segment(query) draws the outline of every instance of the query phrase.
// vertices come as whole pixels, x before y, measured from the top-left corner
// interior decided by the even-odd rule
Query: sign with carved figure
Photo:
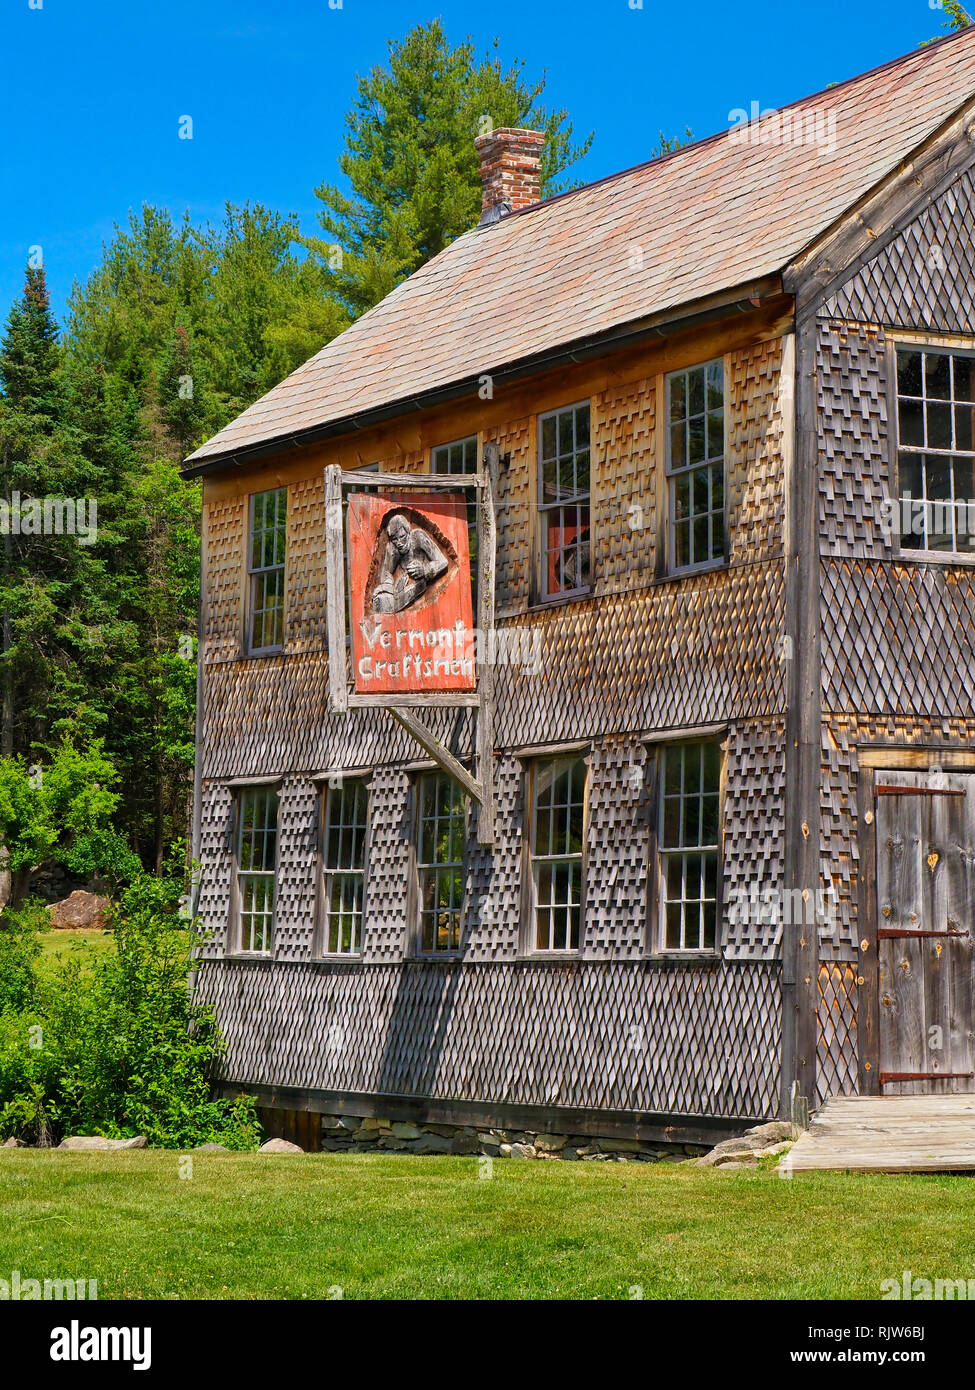
[[[350,612],[355,689],[357,694],[470,692],[476,689],[475,658],[466,495],[460,492],[369,494],[359,492],[349,496],[348,531],[350,580]]]

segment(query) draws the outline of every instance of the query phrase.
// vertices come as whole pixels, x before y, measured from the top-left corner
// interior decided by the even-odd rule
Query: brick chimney
[[[482,200],[481,224],[498,220],[509,212],[532,205],[541,199],[541,153],[545,143],[545,133],[526,129],[501,128],[474,138],[481,160]]]

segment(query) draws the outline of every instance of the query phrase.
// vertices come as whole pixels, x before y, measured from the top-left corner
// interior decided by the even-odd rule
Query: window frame
[[[320,790],[318,815],[319,831],[316,864],[317,905],[314,958],[335,962],[348,963],[362,960],[366,925],[366,910],[369,878],[373,812],[373,790],[371,773],[364,772],[346,773],[335,772],[326,780]],[[328,867],[328,837],[331,826],[330,816],[335,782],[339,782],[343,790],[350,782],[361,786],[365,794],[364,832],[362,866],[359,870]],[[350,877],[357,873],[361,879],[361,904],[358,945],[354,951],[332,951],[328,949],[330,880],[335,875]]]
[[[660,426],[661,450],[661,491],[664,502],[664,515],[662,556],[663,564],[659,571],[663,577],[682,576],[701,573],[727,566],[730,554],[729,515],[729,461],[728,456],[729,434],[728,385],[729,376],[726,355],[722,354],[716,357],[689,363],[662,374],[658,383],[661,396]],[[699,469],[714,466],[714,459],[673,468],[671,445],[671,383],[677,377],[698,370],[705,371],[705,387],[707,368],[714,365],[720,366],[722,385],[722,506],[721,510],[723,541],[721,554],[705,560],[682,564],[677,563],[675,496],[675,481],[679,476],[692,474]],[[705,419],[708,412],[705,403]]]
[[[469,478],[478,476],[481,466],[481,437],[476,433],[430,447],[430,472],[439,476]],[[476,623],[478,620],[478,562],[480,493],[467,489],[466,511],[469,542],[469,559],[472,601],[472,610]],[[469,445],[473,447],[473,467],[459,470],[446,469],[442,470],[437,467],[436,460],[438,453],[458,448],[466,450]]]
[[[524,766],[522,780],[522,898],[520,956],[537,961],[560,961],[581,959],[584,950],[586,931],[588,857],[588,839],[590,823],[591,765],[591,744],[541,749],[523,755]],[[535,872],[536,860],[555,862],[552,856],[535,856],[535,810],[536,778],[541,764],[558,761],[580,762],[583,766],[582,847],[578,857],[580,869],[579,920],[578,946],[561,948],[539,948],[537,944],[537,888]],[[562,863],[570,856],[556,856]]]
[[[651,804],[653,808],[648,885],[649,900],[647,917],[649,929],[648,955],[662,962],[714,960],[721,958],[723,945],[722,921],[724,904],[723,879],[725,856],[725,815],[727,796],[727,729],[723,727],[687,737],[677,737],[655,740],[649,747],[652,758]],[[664,847],[663,841],[666,756],[670,753],[709,743],[717,747],[719,763],[717,788],[718,808],[718,836],[716,846],[686,846]],[[715,924],[713,945],[667,947],[666,941],[666,920],[667,892],[666,858],[688,853],[716,853],[715,890]]]
[[[966,551],[935,550],[904,547],[900,524],[900,509],[902,496],[900,422],[900,398],[897,361],[898,351],[913,351],[959,357],[975,358],[975,340],[969,334],[957,337],[905,330],[891,330],[887,332],[886,355],[888,419],[888,443],[887,458],[893,493],[892,499],[898,508],[897,533],[891,537],[890,552],[901,562],[975,567],[975,545]],[[948,459],[955,457],[971,457],[975,474],[975,450],[939,450],[907,445],[902,452],[923,455],[931,454]]]
[[[273,959],[277,924],[278,882],[280,871],[281,802],[280,783],[278,779],[235,785],[232,789],[234,801],[232,853],[233,867],[231,905],[231,954],[242,956],[248,959]],[[243,809],[246,797],[261,793],[270,794],[276,799],[274,826],[275,841],[273,870],[244,870],[241,866],[241,852],[244,823]],[[273,897],[270,917],[269,942],[262,950],[244,946],[244,896],[242,886],[242,877],[271,877]],[[265,819],[264,834],[269,827]]]
[[[456,961],[462,958],[468,924],[471,863],[469,849],[472,810],[470,800],[456,782],[441,768],[434,764],[414,769],[410,782],[411,805],[409,809],[411,860],[409,918],[412,925],[412,957],[426,962]],[[431,777],[442,777],[460,793],[463,810],[463,858],[461,866],[463,885],[459,909],[458,944],[446,950],[425,951],[423,944],[423,875],[425,871],[436,870],[436,866],[427,864],[421,858],[423,802],[423,781]]]
[[[534,512],[537,523],[537,541],[535,545],[535,585],[534,604],[539,606],[555,604],[590,597],[594,592],[592,523],[593,512],[592,473],[593,401],[590,396],[540,413],[536,416],[535,444],[535,481]],[[573,437],[575,441],[575,426],[574,413],[583,407],[589,410],[589,486],[586,492],[572,495],[572,500],[562,499],[547,503],[543,501],[543,477],[542,434],[545,421],[573,412]],[[548,592],[547,556],[552,553],[546,546],[547,533],[544,520],[547,513],[563,507],[586,507],[589,519],[589,583],[584,586]],[[573,456],[580,451],[573,447]]]
[[[245,587],[243,650],[246,658],[276,655],[284,651],[287,635],[288,526],[290,511],[289,486],[283,485],[249,494],[244,582]],[[253,567],[254,524],[257,499],[284,492],[285,502],[284,535],[284,558],[279,565]],[[255,614],[258,610],[255,603],[256,581],[267,575],[279,571],[281,575],[281,643],[264,646],[252,646]]]

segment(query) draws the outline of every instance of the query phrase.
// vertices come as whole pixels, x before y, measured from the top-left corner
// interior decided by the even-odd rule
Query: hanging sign
[[[357,694],[396,694],[470,692],[477,688],[466,495],[459,492],[376,494],[356,492],[349,494],[348,527],[350,587],[349,603],[355,690]]]

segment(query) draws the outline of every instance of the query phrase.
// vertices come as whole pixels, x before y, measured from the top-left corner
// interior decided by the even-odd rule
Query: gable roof
[[[405,413],[431,394],[598,335],[778,273],[975,95],[975,31],[973,27],[779,110],[779,116],[817,120],[823,141],[760,143],[763,122],[739,128],[733,141],[728,129],[670,154],[532,206],[464,234],[189,457],[185,467],[189,475],[226,457],[300,442],[304,431],[343,433],[372,412]]]

